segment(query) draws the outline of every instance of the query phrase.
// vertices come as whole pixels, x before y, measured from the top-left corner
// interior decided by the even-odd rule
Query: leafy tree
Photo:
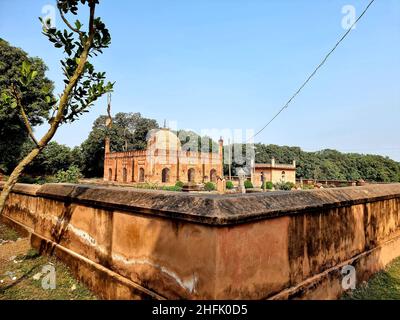
[[[26,60],[22,62],[19,81],[10,81],[9,87],[1,93],[1,110],[7,112],[17,110],[22,118],[28,133],[35,145],[31,152],[23,159],[19,163],[12,172],[4,186],[0,196],[0,214],[1,214],[8,196],[21,174],[30,163],[39,155],[52,139],[60,125],[77,120],[79,116],[86,112],[99,97],[113,89],[113,83],[105,83],[105,72],[95,72],[94,67],[88,60],[95,55],[101,54],[103,49],[109,47],[111,40],[110,33],[100,18],[96,18],[95,11],[99,0],[58,0],[57,5],[62,19],[68,28],[62,31],[52,27],[50,21],[43,21],[43,33],[54,46],[63,50],[66,56],[61,62],[64,75],[65,86],[58,101],[52,96],[48,86],[41,86],[39,90],[47,94],[43,101],[51,111],[48,130],[40,140],[36,139],[32,128],[33,124],[27,112],[27,103],[24,99],[24,92],[34,84],[40,70]],[[77,19],[73,25],[67,18],[67,14],[76,16],[80,5],[88,7],[89,11],[87,30],[83,29],[82,23]]]
[[[149,131],[158,128],[157,122],[152,119],[143,118],[140,113],[117,113],[113,119],[111,128],[107,128],[106,124],[107,116],[101,116],[96,119],[88,138],[82,143],[81,147],[83,163],[82,168],[84,174],[88,177],[99,177],[103,175],[104,157],[105,152],[104,147],[105,139],[108,134],[110,138],[111,151],[138,150],[146,149],[147,143],[146,138]]]
[[[33,175],[53,175],[57,172],[61,170],[65,170],[74,164],[80,166],[74,159],[74,155],[72,150],[67,146],[59,144],[55,141],[51,141],[43,150],[26,168],[25,173]],[[34,148],[34,144],[30,141],[24,145],[24,156],[30,152]]]
[[[37,73],[33,82],[27,87],[22,87],[20,92],[21,102],[25,107],[26,116],[33,127],[42,123],[48,118],[50,107],[45,101],[46,95],[53,97],[52,93],[54,88],[53,83],[45,75],[47,68],[42,59],[29,57],[27,53],[20,49],[12,46],[7,42],[0,38],[0,93],[9,89],[12,84],[17,83],[20,76],[20,68],[23,62],[27,61]],[[0,108],[0,162],[7,172],[16,166],[20,157],[24,143],[29,140],[28,133],[25,129],[25,126],[21,114],[17,108]],[[44,92],[41,88],[45,88]]]
[[[182,130],[178,130],[180,131],[175,132],[179,139],[181,143],[183,150],[189,151],[208,152],[218,152],[219,145],[208,136],[201,136],[196,133],[192,131]]]
[[[375,155],[367,155],[352,153],[345,154],[337,151],[328,149],[316,152],[305,152],[297,147],[279,146],[275,145],[255,144],[256,150],[255,163],[270,163],[271,158],[275,158],[278,163],[291,163],[296,159],[297,167],[296,173],[297,178],[325,180],[357,180],[361,179],[373,182],[400,182],[400,163],[383,156]],[[246,152],[247,145],[233,145],[233,150],[241,150],[242,154],[242,158],[245,162],[245,170],[250,174],[250,165],[249,156]],[[234,170],[238,167],[242,167],[244,163],[237,163],[234,152],[232,152],[232,166]],[[225,164],[224,169],[225,175],[227,172],[227,167]]]

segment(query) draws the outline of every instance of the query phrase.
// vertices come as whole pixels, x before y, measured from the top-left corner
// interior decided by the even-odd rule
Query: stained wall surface
[[[333,189],[221,196],[215,195],[186,194],[127,188],[58,184],[38,186],[18,184],[10,196],[2,219],[26,228],[32,235],[32,244],[42,252],[56,255],[66,262],[80,279],[103,297],[109,299],[302,299],[334,299],[342,294],[342,268],[348,264],[355,267],[358,282],[365,280],[400,254],[400,184],[354,187]]]

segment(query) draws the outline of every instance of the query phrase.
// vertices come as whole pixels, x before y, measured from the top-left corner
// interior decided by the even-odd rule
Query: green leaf
[[[30,78],[31,76],[31,80],[34,80],[36,77],[38,73],[37,71],[34,71],[32,72]]]
[[[11,108],[15,109],[17,107],[17,103],[18,102],[14,101],[11,103]]]
[[[82,26],[81,22],[78,20],[76,20],[75,23],[76,28],[79,30]]]

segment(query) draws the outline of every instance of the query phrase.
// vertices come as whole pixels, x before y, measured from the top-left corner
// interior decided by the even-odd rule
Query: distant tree
[[[43,33],[56,48],[62,48],[66,56],[61,62],[65,78],[64,79],[65,86],[58,101],[51,95],[47,85],[41,86],[39,90],[48,94],[43,101],[52,109],[52,114],[49,120],[50,127],[40,140],[36,139],[32,128],[33,124],[27,113],[28,108],[23,93],[34,84],[39,72],[29,61],[22,61],[19,81],[10,81],[9,87],[1,93],[1,111],[10,112],[14,109],[18,111],[25,125],[27,131],[35,146],[29,154],[19,162],[4,185],[0,197],[0,214],[1,214],[8,196],[21,174],[26,168],[44,149],[52,139],[60,125],[77,120],[79,116],[86,112],[99,97],[113,89],[113,83],[105,83],[105,72],[95,72],[93,65],[88,60],[95,55],[101,54],[103,49],[108,47],[111,41],[111,37],[108,30],[100,18],[95,18],[95,10],[99,0],[57,0],[57,6],[63,22],[67,25],[68,29],[61,31],[51,27],[51,21],[43,21]],[[89,10],[87,30],[83,30],[81,21],[77,20],[72,25],[67,19],[66,14],[77,15],[80,4],[87,5]]]
[[[25,107],[25,113],[29,121],[33,127],[43,123],[49,116],[50,105],[44,101],[48,95],[54,100],[53,94],[54,84],[45,75],[47,67],[41,59],[29,57],[27,53],[20,49],[12,46],[7,42],[0,38],[0,93],[7,91],[11,85],[18,82],[21,73],[20,69],[23,62],[27,61],[37,73],[34,81],[28,86],[20,86],[20,94],[21,102]],[[23,146],[30,138],[27,131],[21,114],[17,108],[0,108],[0,163],[4,168],[4,170],[9,171],[16,166],[20,158]]]
[[[81,144],[82,158],[82,170],[85,176],[90,177],[99,177],[103,175],[104,157],[104,147],[107,134],[110,138],[112,151],[137,150],[141,150],[146,148],[147,144],[146,138],[149,131],[158,128],[157,120],[143,118],[140,113],[117,113],[112,120],[112,126],[109,130],[106,126],[106,122],[107,116],[101,116],[96,119],[88,138]]]
[[[255,163],[270,163],[272,157],[279,163],[291,163],[296,159],[297,167],[296,173],[297,178],[327,180],[357,180],[361,179],[373,182],[400,182],[400,163],[389,158],[377,155],[366,155],[351,153],[342,153],[335,150],[323,150],[316,152],[305,152],[297,147],[279,146],[275,145],[255,144],[256,152]],[[238,167],[245,165],[245,169],[249,174],[250,162],[247,155],[246,160],[246,145],[234,145],[234,149],[238,150],[242,149],[242,157],[245,161],[245,164],[235,162],[234,153],[232,153],[232,164],[233,170]],[[224,164],[224,171],[227,175],[227,166]]]
[[[181,143],[183,150],[188,151],[211,152],[218,152],[219,147],[218,143],[213,140],[208,136],[202,136],[192,131],[182,130],[178,130],[176,133]]]
[[[48,144],[38,156],[26,167],[25,172],[32,175],[53,175],[60,170],[64,170],[68,169],[71,165],[76,164],[72,150],[67,146],[56,143],[58,142],[53,141]],[[25,156],[36,146],[30,141],[24,145],[24,152],[23,156]]]

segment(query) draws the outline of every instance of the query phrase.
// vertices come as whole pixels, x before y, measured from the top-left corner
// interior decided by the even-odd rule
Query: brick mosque
[[[222,137],[219,141],[219,145],[218,152],[207,152],[187,151],[182,149],[181,143],[176,135],[167,128],[162,128],[150,132],[146,150],[141,150],[121,152],[110,152],[110,140],[106,137],[105,148],[104,175],[104,181],[113,181],[125,183],[140,183],[147,182],[151,183],[174,184],[178,181],[195,183],[216,182],[218,177],[223,177],[223,142]]]
[[[178,137],[171,131],[167,128],[163,128],[150,131],[146,150],[141,150],[118,152],[111,152],[110,145],[110,139],[106,137],[105,146],[104,175],[104,181],[126,183],[143,183],[145,182],[172,185],[179,181],[186,183],[195,183],[216,182],[219,177],[223,178],[223,142],[222,137],[219,141],[217,152],[201,152],[184,150]],[[265,181],[270,181],[274,183],[281,182],[296,182],[296,164],[294,160],[292,164],[277,164],[274,158],[271,163],[263,164],[255,164],[251,171],[251,180],[255,187],[260,187],[263,173]]]

